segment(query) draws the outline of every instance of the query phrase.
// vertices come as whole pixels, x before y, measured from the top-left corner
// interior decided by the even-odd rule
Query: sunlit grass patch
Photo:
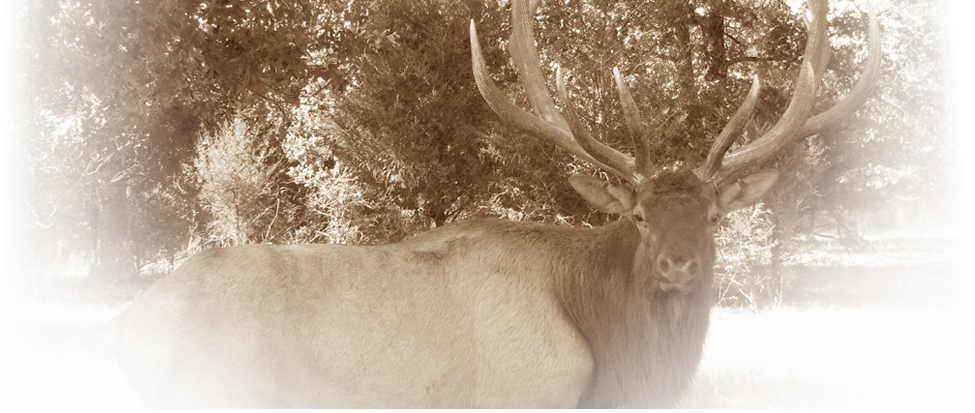
[[[106,322],[123,309],[125,304],[76,303],[72,304],[57,303],[42,300],[26,302],[5,308],[3,324],[3,407],[16,409],[31,408],[79,409],[130,408],[139,407],[111,358]]]
[[[33,374],[17,376],[3,376],[3,409],[122,409],[143,408],[126,383],[122,371],[115,367],[111,371],[101,374],[81,376],[55,372],[49,375],[41,375]],[[6,364],[6,354],[4,354],[4,364]]]
[[[795,371],[783,378],[767,376],[760,371],[729,371],[716,374],[699,373],[679,407],[690,409],[916,409],[964,409],[968,405],[964,392],[960,391],[928,399],[913,400],[898,390],[882,383],[864,383],[853,375],[825,379],[817,378]]]
[[[870,309],[815,307],[801,309],[783,307],[756,312],[737,312],[719,308],[715,309],[702,363],[695,382],[685,398],[684,407],[699,408],[917,408],[971,406],[973,346],[970,314],[943,309]]]

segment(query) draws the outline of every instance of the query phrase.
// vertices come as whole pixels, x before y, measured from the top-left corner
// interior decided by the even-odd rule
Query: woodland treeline
[[[122,0],[80,1],[38,0],[10,10],[26,23],[15,48],[28,68],[17,77],[26,116],[16,130],[25,201],[17,205],[18,254],[28,265],[24,278],[50,276],[69,264],[80,266],[91,279],[123,280],[173,265],[199,249],[249,243],[389,243],[455,220],[492,216],[577,225],[597,225],[614,218],[591,210],[566,182],[568,173],[603,173],[579,160],[503,127],[479,95],[471,73],[469,25],[474,20],[495,80],[521,107],[528,107],[506,52],[511,7],[505,0],[239,1]],[[803,16],[785,0],[569,0],[542,2],[534,31],[552,91],[556,64],[567,74],[574,99],[595,136],[620,150],[629,150],[611,72],[615,66],[623,73],[652,133],[656,164],[700,163],[714,138],[744,98],[754,73],[763,79],[763,91],[750,131],[772,126],[787,106],[805,42]],[[875,0],[883,34],[883,72],[873,97],[848,122],[795,145],[765,166],[785,172],[764,204],[726,220],[719,242],[747,244],[739,266],[773,266],[807,235],[816,234],[857,240],[857,221],[866,213],[903,211],[905,203],[921,202],[937,216],[954,182],[949,169],[952,147],[945,96],[947,70],[940,0]],[[866,59],[866,4],[833,0],[829,15],[833,55],[820,92],[819,107],[824,109],[848,92]]]

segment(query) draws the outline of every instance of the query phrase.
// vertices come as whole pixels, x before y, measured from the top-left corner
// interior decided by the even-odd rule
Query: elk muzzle
[[[699,275],[701,267],[700,260],[696,254],[678,251],[667,250],[665,249],[656,257],[655,267],[656,271],[660,278],[660,286],[661,290],[667,293],[685,293],[691,290],[691,285]]]

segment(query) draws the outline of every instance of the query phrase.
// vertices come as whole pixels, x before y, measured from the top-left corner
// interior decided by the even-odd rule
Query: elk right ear
[[[632,189],[622,185],[617,185],[594,177],[586,176],[574,175],[569,178],[569,182],[576,191],[593,207],[601,211],[609,213],[620,214],[630,212],[635,207],[634,192]]]
[[[760,171],[737,180],[720,188],[717,203],[720,210],[725,213],[749,206],[759,201],[764,195],[774,184],[779,174],[776,170],[769,169]]]

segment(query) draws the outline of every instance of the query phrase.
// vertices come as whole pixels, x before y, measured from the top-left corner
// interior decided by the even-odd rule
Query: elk
[[[725,156],[751,115],[761,86],[758,79],[699,167],[656,168],[650,160],[646,128],[618,70],[613,72],[636,153],[632,157],[595,140],[582,125],[568,97],[562,73],[557,73],[559,111],[545,86],[530,26],[537,5],[516,0],[512,2],[513,29],[509,47],[536,116],[509,102],[491,79],[482,56],[473,21],[470,32],[475,80],[489,106],[505,121],[530,136],[550,142],[622,179],[620,184],[586,176],[569,177],[570,185],[593,207],[622,218],[599,228],[580,228],[501,220],[476,220],[453,223],[394,245],[359,247],[335,245],[251,245],[203,251],[151,287],[115,321],[117,361],[136,395],[150,407],[428,407],[674,407],[691,381],[701,357],[713,301],[714,228],[721,214],[756,203],[775,182],[779,172],[764,169],[746,175],[790,141],[815,134],[839,121],[864,103],[879,73],[879,27],[871,11],[869,60],[854,90],[834,107],[811,117],[817,86],[829,56],[825,1],[811,0],[807,45],[794,95],[784,115],[765,135]]]

